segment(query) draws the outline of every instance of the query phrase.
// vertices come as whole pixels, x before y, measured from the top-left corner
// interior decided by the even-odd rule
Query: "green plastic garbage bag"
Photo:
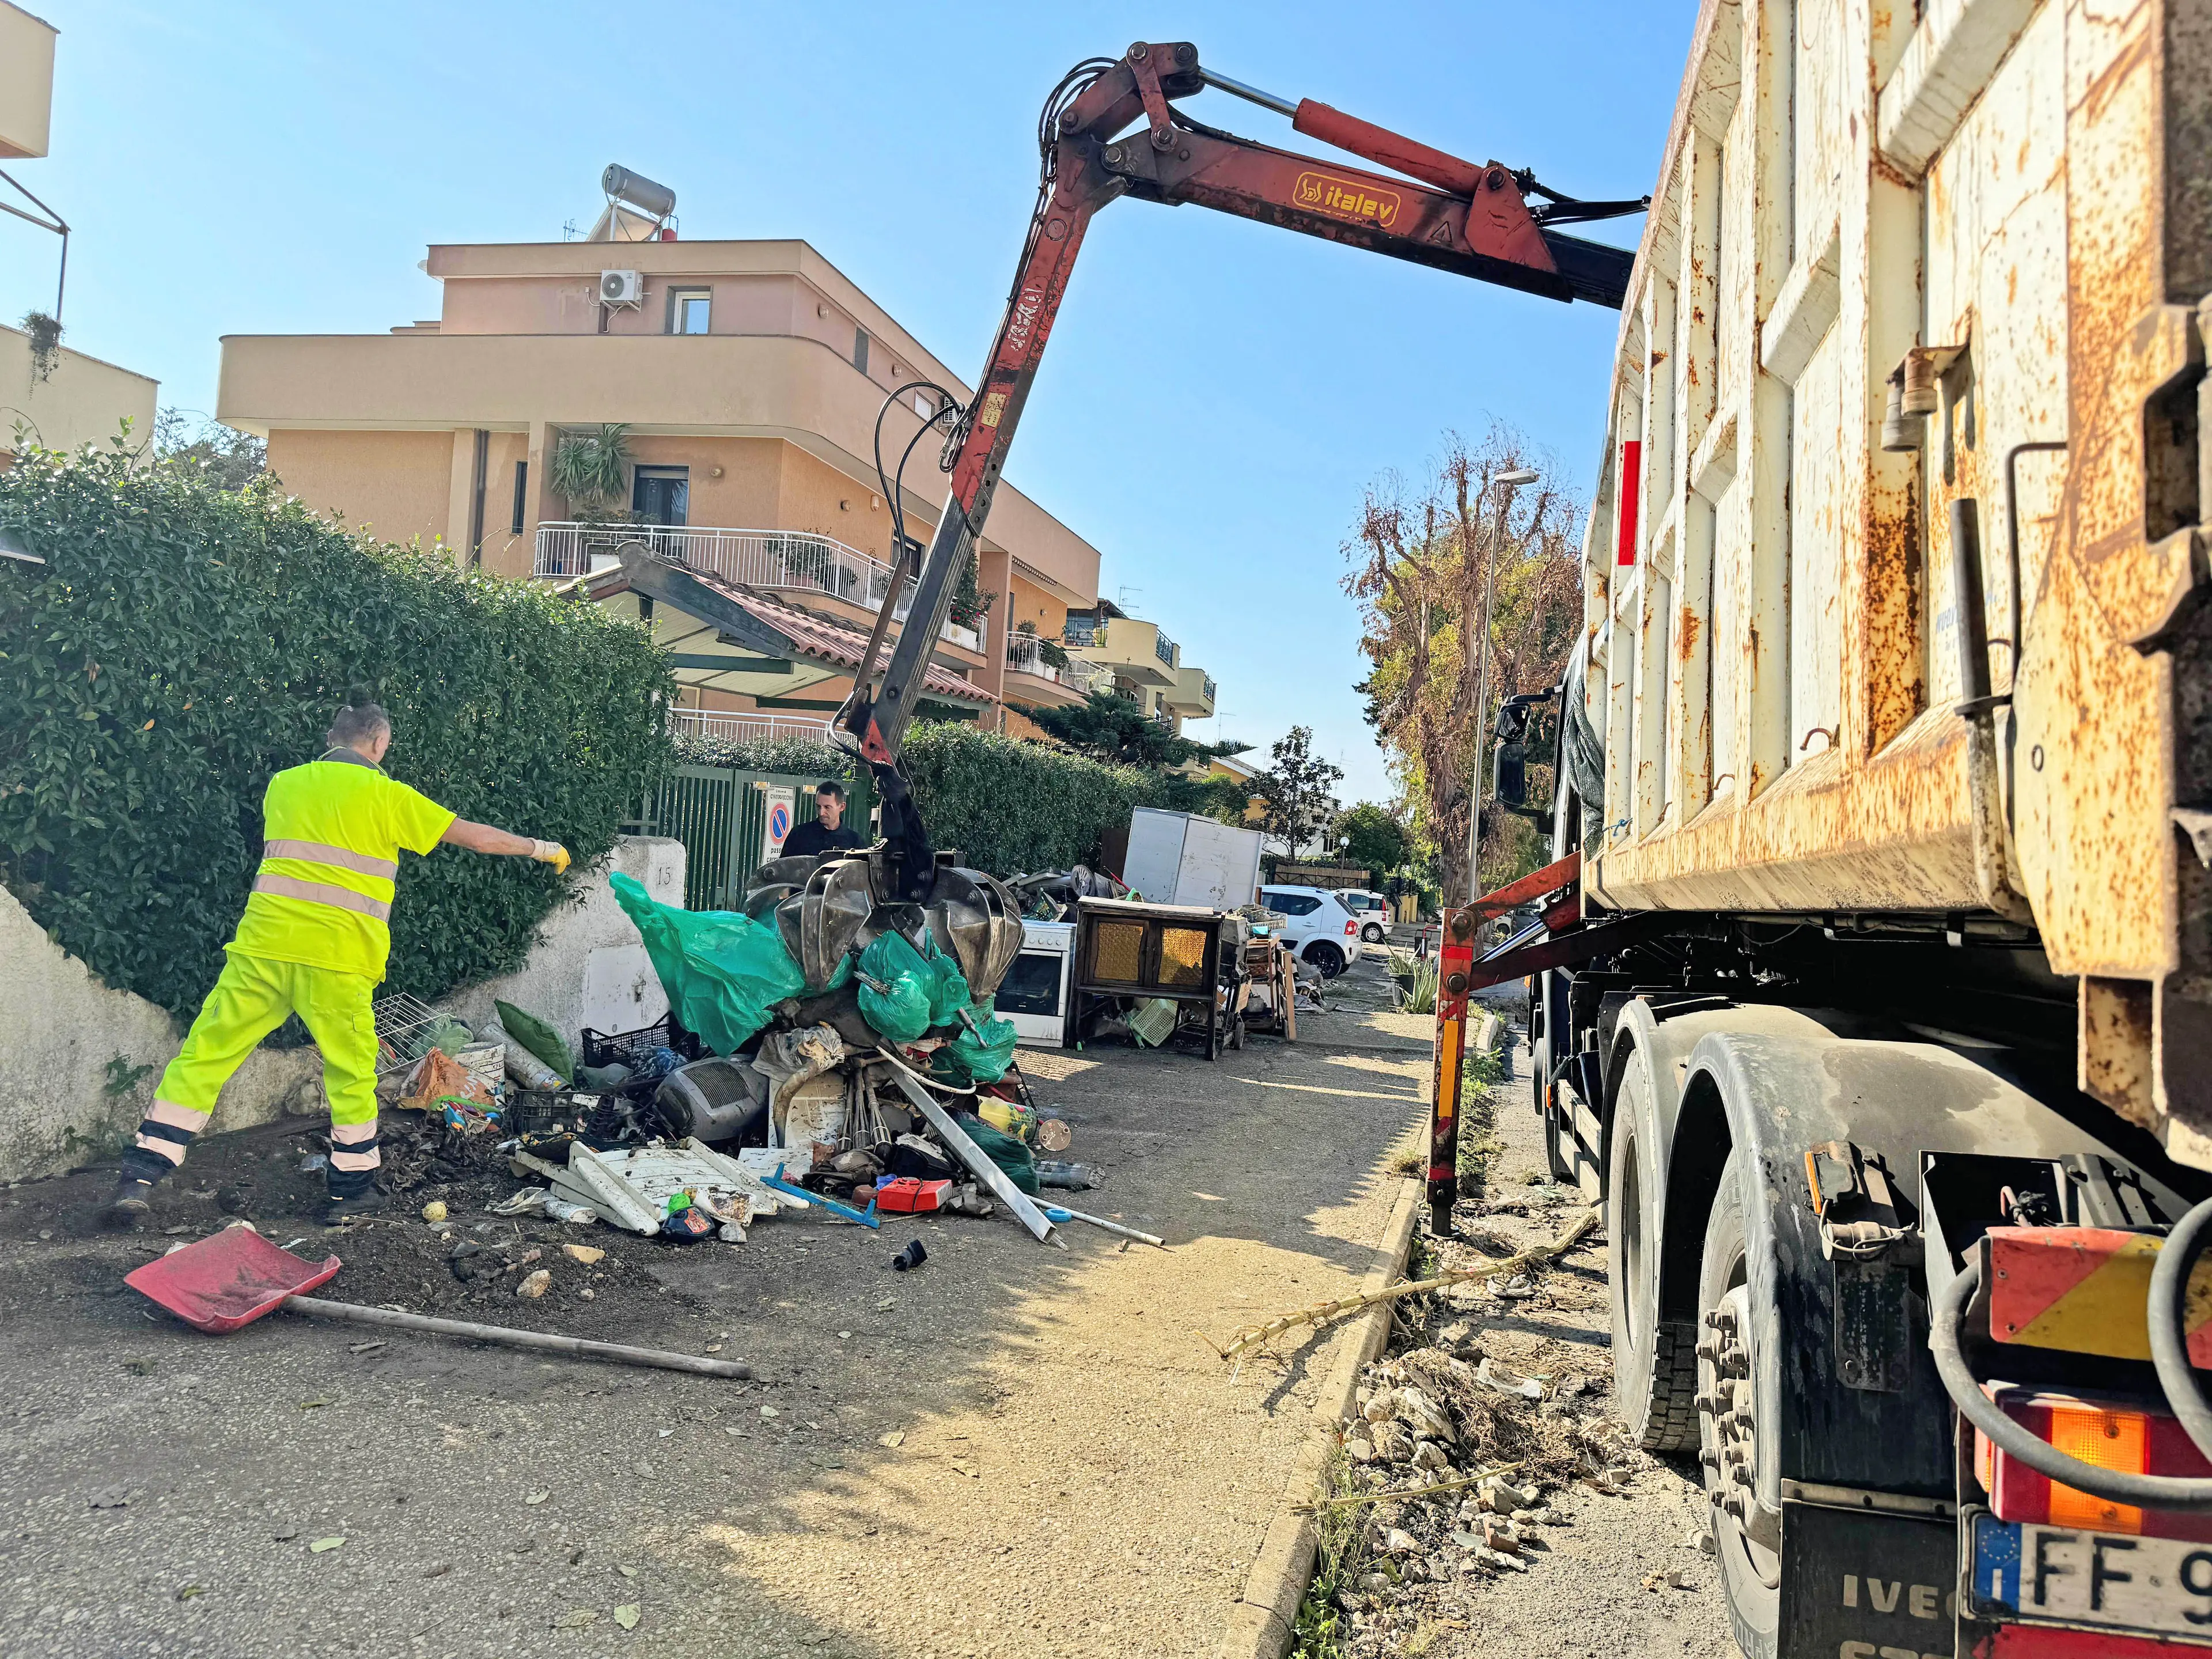
[[[1012,1022],[996,1015],[989,1003],[976,1003],[968,1010],[975,1029],[963,1026],[958,1036],[938,1054],[945,1067],[959,1082],[996,1083],[1008,1070],[1018,1037]]]
[[[972,993],[956,960],[942,952],[933,936],[924,936],[922,955],[931,976],[931,1012],[933,1026],[957,1024],[960,1010],[969,1006]]]
[[[804,975],[785,950],[776,928],[730,912],[692,912],[663,905],[651,898],[636,880],[617,872],[608,878],[617,901],[636,926],[678,1020],[717,1054],[730,1054],[768,1022],[773,1004],[805,994]]]
[[[544,1020],[502,1000],[495,1001],[495,1011],[507,1037],[556,1073],[564,1084],[574,1079],[578,1063],[565,1040]]]
[[[915,1042],[932,1027],[957,1020],[957,1011],[967,1005],[970,994],[958,966],[928,941],[927,951],[919,951],[902,935],[886,932],[870,944],[859,958],[861,983],[858,996],[860,1012],[870,1026],[892,1042]]]
[[[979,1117],[963,1114],[957,1119],[960,1127],[1020,1190],[1035,1197],[1041,1189],[1030,1150],[1018,1137],[1003,1133]]]

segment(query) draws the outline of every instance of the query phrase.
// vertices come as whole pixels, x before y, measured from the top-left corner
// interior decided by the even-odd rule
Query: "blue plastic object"
[[[782,1180],[779,1164],[777,1176],[761,1177],[763,1184],[776,1191],[795,1197],[810,1205],[818,1206],[872,1230],[880,1230],[876,1201],[872,1196],[866,1212]]]

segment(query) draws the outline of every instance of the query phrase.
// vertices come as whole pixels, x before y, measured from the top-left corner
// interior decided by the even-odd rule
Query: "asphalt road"
[[[298,1124],[204,1144],[145,1237],[112,1239],[86,1228],[107,1176],[24,1184],[0,1194],[0,1389],[9,1430],[0,1492],[0,1655],[240,1656],[624,1654],[900,1656],[1210,1653],[1281,1493],[1333,1346],[1316,1342],[1232,1380],[1202,1337],[1351,1288],[1371,1267],[1395,1183],[1386,1154],[1420,1114],[1418,1040],[1354,1009],[1306,1020],[1298,1046],[1260,1043],[1220,1061],[1105,1048],[1034,1060],[1040,1099],[1066,1107],[1104,1182],[1084,1204],[1168,1237],[1167,1254],[1073,1228],[1066,1253],[1037,1246],[1011,1219],[924,1221],[879,1233],[793,1218],[757,1224],[747,1244],[672,1246],[593,1230],[608,1260],[585,1269],[557,1252],[579,1235],[540,1224],[555,1290],[533,1304],[502,1292],[459,1306],[434,1230],[412,1218],[325,1241],[301,1218]],[[277,1240],[356,1258],[324,1293],[750,1359],[761,1380],[741,1385],[319,1324],[282,1314],[219,1339],[182,1328],[119,1282],[167,1243],[221,1225],[220,1191]],[[888,1259],[911,1236],[930,1250],[921,1272],[894,1275]],[[1381,971],[1356,969],[1352,1002],[1375,1006]]]

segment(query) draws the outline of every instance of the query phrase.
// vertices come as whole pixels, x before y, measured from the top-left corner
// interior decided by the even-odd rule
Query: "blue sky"
[[[959,372],[972,380],[989,343],[1034,196],[1037,106],[1070,64],[1144,40],[1192,40],[1209,67],[1285,96],[1313,98],[1463,156],[1527,167],[1571,194],[1629,197],[1651,190],[1695,10],[1692,0],[1470,0],[1429,4],[1187,3],[1172,7],[384,3],[374,7],[30,1],[59,30],[52,157],[9,168],[73,225],[67,343],[161,379],[163,404],[211,410],[222,333],[374,331],[439,311],[436,286],[415,269],[429,242],[550,240],[597,212],[599,171],[613,160],[674,186],[686,237],[803,236]],[[1220,682],[1220,718],[1192,732],[1265,745],[1299,722],[1346,771],[1344,799],[1389,798],[1383,760],[1360,715],[1357,617],[1336,585],[1364,486],[1389,467],[1417,475],[1447,428],[1479,434],[1494,414],[1518,423],[1585,489],[1601,434],[1613,313],[1530,298],[1206,212],[1121,202],[1095,222],[1010,461],[1008,477],[1103,550],[1102,592],[1158,623]],[[53,238],[0,219],[0,317],[52,303]],[[1210,91],[1188,104],[1197,118],[1285,148],[1315,149],[1271,113]],[[1597,231],[1632,241],[1637,219]]]

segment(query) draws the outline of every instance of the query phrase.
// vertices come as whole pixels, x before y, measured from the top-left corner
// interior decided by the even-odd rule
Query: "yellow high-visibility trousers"
[[[124,1166],[125,1175],[152,1182],[181,1164],[194,1138],[205,1127],[222,1087],[258,1044],[291,1013],[298,1014],[321,1052],[332,1126],[329,1189],[339,1197],[367,1188],[380,1163],[374,1073],[378,1051],[372,1004],[374,982],[367,975],[251,956],[233,949],[178,1054],[165,1072]]]

